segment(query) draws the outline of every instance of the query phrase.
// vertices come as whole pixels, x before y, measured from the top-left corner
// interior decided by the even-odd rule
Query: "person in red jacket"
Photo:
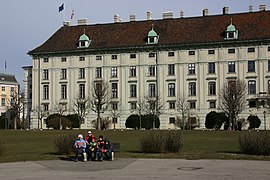
[[[95,138],[91,131],[88,131],[87,136],[86,134],[85,139],[87,147],[86,148],[87,158],[88,162],[91,158],[92,151],[90,150],[92,149],[91,144],[92,140],[95,139]]]

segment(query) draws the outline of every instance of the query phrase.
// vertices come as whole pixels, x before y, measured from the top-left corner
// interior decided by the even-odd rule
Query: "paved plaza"
[[[132,179],[136,180],[149,179],[161,180],[174,179],[189,179],[187,180],[200,179],[204,180],[233,179],[253,179],[262,180],[270,179],[270,162],[268,161],[227,160],[194,160],[172,159],[124,159],[120,158],[113,161],[93,162],[92,161],[86,162],[76,162],[65,160],[39,161],[15,162],[17,163],[0,163],[0,180],[14,180],[12,179],[22,180],[51,179],[49,180],[60,179],[68,180],[75,179],[96,179],[123,180]]]

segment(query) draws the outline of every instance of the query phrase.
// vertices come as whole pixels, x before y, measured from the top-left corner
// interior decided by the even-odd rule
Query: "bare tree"
[[[221,109],[229,118],[229,125],[228,129],[235,130],[236,126],[236,119],[238,115],[242,112],[245,106],[246,100],[246,90],[247,90],[245,81],[239,80],[232,80],[234,81],[229,81],[225,83],[219,95],[220,100],[219,101],[219,109]]]
[[[79,128],[81,128],[81,124],[82,124],[84,119],[87,114],[89,109],[90,109],[90,102],[89,98],[81,97],[79,94],[76,99],[75,97],[74,104],[73,109],[72,109],[74,113],[78,115],[79,119]]]
[[[177,111],[181,114],[182,118],[178,120],[181,122],[179,124],[181,129],[184,129],[185,125],[185,120],[188,116],[189,111],[190,107],[189,109],[189,104],[187,100],[187,97],[185,96],[179,96],[176,101],[176,103]]]
[[[90,102],[91,104],[91,108],[96,114],[97,112],[97,129],[101,130],[101,113],[103,113],[108,110],[108,107],[110,103],[110,99],[111,99],[109,95],[109,87],[108,83],[104,82],[104,80],[99,80],[101,81],[97,81],[93,82],[92,87],[92,93]]]
[[[38,117],[38,129],[42,129],[42,120],[43,118],[48,116],[49,115],[49,111],[45,109],[43,105],[39,106],[41,105],[37,106],[31,111]]]
[[[109,115],[112,119],[113,125],[114,125],[114,129],[115,129],[116,119],[120,117],[121,113],[121,102],[119,101],[111,101],[110,105],[108,111],[109,109]]]
[[[67,111],[66,104],[67,103],[58,103],[58,104],[54,106],[54,110],[52,110],[60,115],[59,118],[59,130],[63,129],[62,128],[62,118],[63,114]]]
[[[14,129],[17,129],[17,125],[19,119],[20,121],[20,113],[22,112],[23,108],[23,101],[22,103],[23,97],[23,93],[12,92],[12,93],[9,100],[8,101],[8,110],[10,113],[11,121],[12,119]]]
[[[139,97],[138,101],[136,103],[136,108],[135,110],[138,115],[140,119],[139,129],[141,129],[142,123],[142,117],[144,114],[146,110],[146,103],[144,99],[140,97]]]
[[[161,109],[163,108],[163,105],[161,101],[161,97],[159,96],[145,96],[146,102],[146,112],[150,114],[154,115],[153,128],[155,128],[156,118],[157,117],[159,117],[161,113]]]

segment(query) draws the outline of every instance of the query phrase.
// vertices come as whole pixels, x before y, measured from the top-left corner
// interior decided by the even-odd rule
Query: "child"
[[[97,145],[96,140],[97,139],[93,137],[91,142],[89,143],[87,151],[87,160],[94,160],[95,156],[95,150]]]
[[[95,160],[97,160],[102,161],[103,159],[103,154],[102,150],[104,146],[104,142],[103,137],[101,134],[99,137],[99,141],[98,139],[95,153]]]
[[[78,139],[76,140],[74,145],[76,149],[76,153],[75,162],[79,161],[78,160],[78,154],[81,154],[82,156],[82,161],[86,161],[86,155],[85,151],[86,147],[86,143],[84,139],[83,138],[82,134],[79,134],[78,137]]]
[[[103,154],[104,154],[106,159],[110,161],[112,160],[112,152],[113,148],[112,144],[108,138],[105,138],[104,143],[103,150]]]

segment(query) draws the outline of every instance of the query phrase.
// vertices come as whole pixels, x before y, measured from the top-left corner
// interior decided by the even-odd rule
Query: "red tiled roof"
[[[224,33],[231,22],[235,26],[239,33],[238,36],[238,41],[263,40],[270,40],[270,11],[264,11],[258,12],[208,16],[203,17],[183,18],[160,20],[141,21],[91,25],[69,26],[63,26],[43,44],[35,49],[29,52],[30,55],[52,53],[77,51],[78,41],[80,37],[84,32],[92,41],[87,50],[93,50],[136,47],[142,47],[146,46],[146,40],[148,32],[151,30],[153,24],[155,30],[159,36],[158,46],[171,45],[184,45],[202,43],[212,43],[225,42],[224,37]]]

